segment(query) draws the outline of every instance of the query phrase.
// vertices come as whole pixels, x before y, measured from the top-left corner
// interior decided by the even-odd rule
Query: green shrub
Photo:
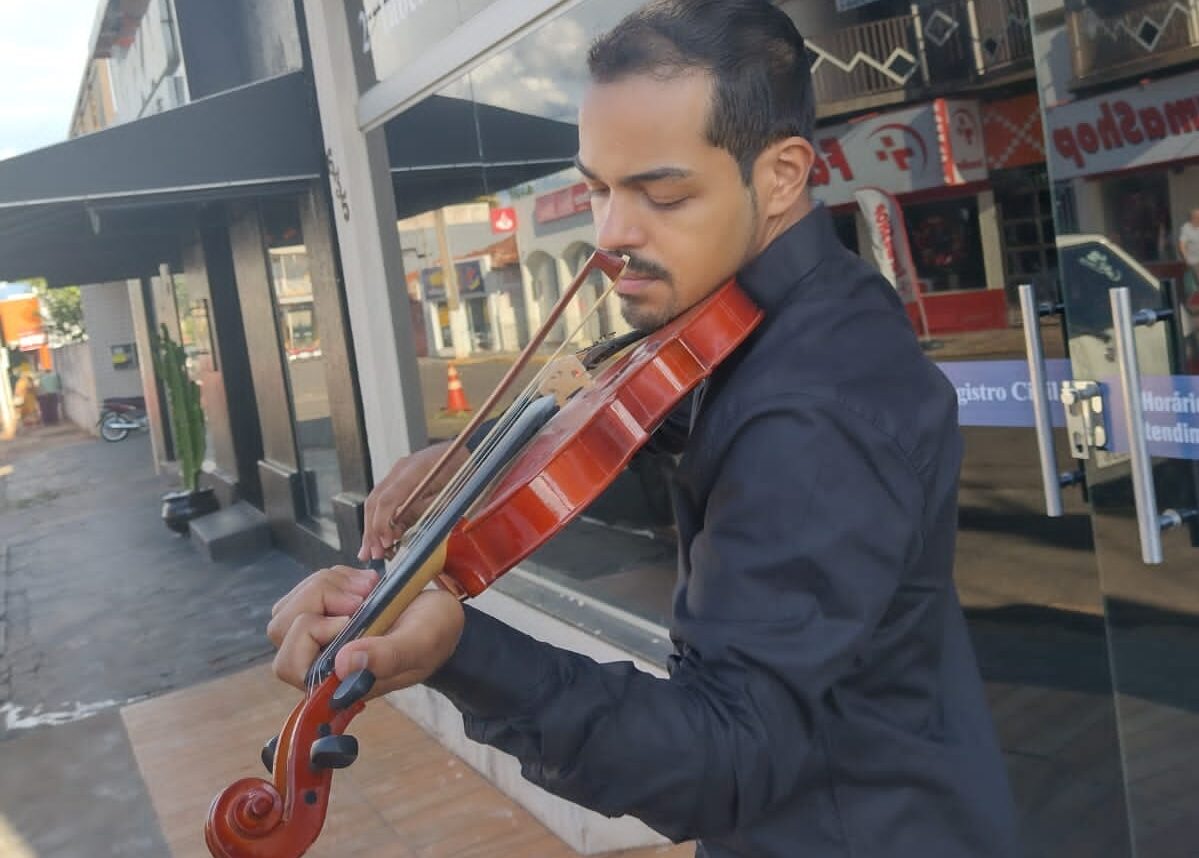
[[[163,323],[160,335],[153,339],[155,367],[166,391],[174,447],[184,489],[194,492],[198,486],[198,480],[206,449],[205,425],[199,386],[188,376],[184,347],[172,340],[167,326]]]

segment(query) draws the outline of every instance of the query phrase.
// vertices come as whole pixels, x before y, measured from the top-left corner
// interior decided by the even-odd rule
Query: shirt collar
[[[841,245],[835,231],[831,214],[825,204],[817,202],[808,213],[772,242],[759,256],[742,268],[736,277],[740,286],[758,306],[768,313],[776,309],[799,284],[809,276],[830,249]]]

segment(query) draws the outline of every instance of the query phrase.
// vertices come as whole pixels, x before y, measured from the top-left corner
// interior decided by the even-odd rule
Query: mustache
[[[628,259],[628,264],[624,275],[633,278],[655,279],[673,283],[670,273],[663,267],[651,261],[626,252],[625,255]]]

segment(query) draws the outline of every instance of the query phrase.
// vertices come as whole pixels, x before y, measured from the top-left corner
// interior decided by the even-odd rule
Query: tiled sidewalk
[[[321,836],[308,856],[422,858],[571,858],[578,855],[525,811],[386,702],[377,699],[356,718],[349,731],[360,739],[360,758],[351,768],[335,773],[330,810]],[[209,803],[218,792],[241,777],[266,775],[257,757],[263,741],[276,732],[297,699],[272,677],[266,665],[123,708],[122,714],[136,758],[164,834],[175,858],[208,858],[201,831]],[[690,858],[695,847],[686,845],[610,853],[625,858]]]

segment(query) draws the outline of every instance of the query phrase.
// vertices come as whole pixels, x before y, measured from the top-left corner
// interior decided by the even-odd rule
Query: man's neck
[[[798,202],[784,213],[766,223],[751,259],[756,258],[764,252],[778,238],[810,213],[815,206],[809,195],[805,193]]]

